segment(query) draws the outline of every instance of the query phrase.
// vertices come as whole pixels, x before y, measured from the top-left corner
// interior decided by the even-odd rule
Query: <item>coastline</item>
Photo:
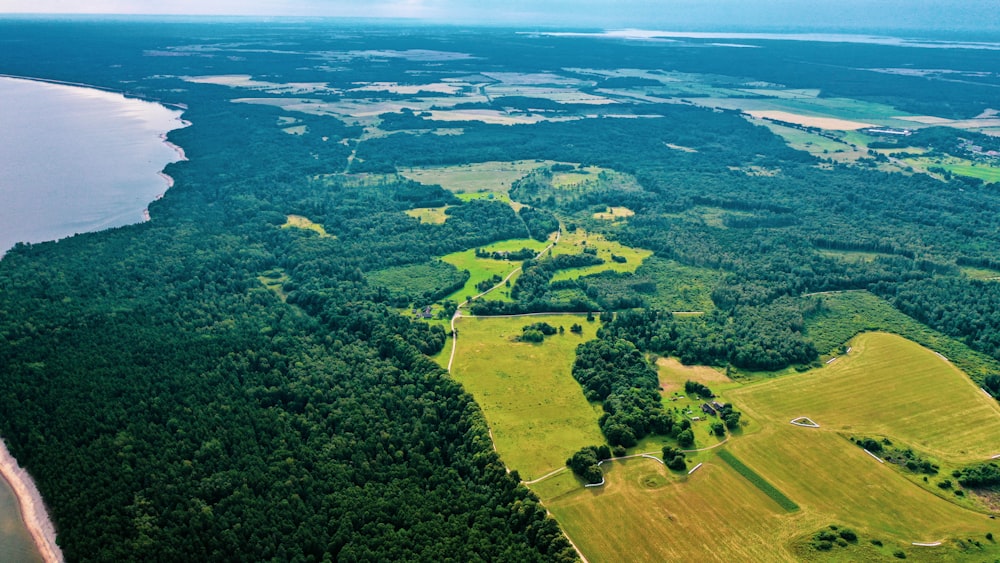
[[[56,529],[50,518],[41,495],[29,473],[19,465],[0,437],[0,476],[8,485],[16,499],[21,518],[41,559],[47,563],[61,563],[65,560],[63,554],[56,541]],[[123,92],[98,86],[32,77],[17,76],[0,74],[0,78],[6,78],[102,91],[123,96],[126,99],[132,98],[167,107],[173,111],[186,110],[186,106],[155,101],[129,95]],[[190,126],[190,122],[182,118],[179,112],[169,128],[159,135],[159,140],[176,153],[177,158],[168,162],[175,162],[188,160],[182,147],[170,142],[168,138],[169,131]],[[174,179],[161,170],[158,174],[166,184],[164,191],[174,186]],[[142,221],[149,221],[148,209],[143,209],[142,214]],[[164,193],[160,192],[152,201],[163,198]],[[0,248],[0,259],[8,249]]]
[[[0,439],[0,475],[8,484],[16,496],[21,516],[27,528],[42,559],[47,563],[63,563],[64,557],[56,542],[56,531],[49,517],[40,494],[31,477],[26,470],[20,467],[16,460],[10,453],[5,443]]]

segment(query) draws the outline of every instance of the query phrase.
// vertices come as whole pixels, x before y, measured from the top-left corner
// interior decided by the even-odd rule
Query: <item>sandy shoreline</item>
[[[22,518],[33,539],[35,545],[43,560],[48,563],[64,562],[64,557],[56,542],[56,534],[54,526],[49,518],[40,494],[27,471],[20,467],[7,448],[5,443],[0,440],[0,475],[9,485],[17,498]]]

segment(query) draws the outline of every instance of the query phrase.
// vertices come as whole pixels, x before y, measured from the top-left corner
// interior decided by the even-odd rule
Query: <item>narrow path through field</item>
[[[474,300],[486,295],[503,286],[510,280],[513,275],[523,268],[519,266],[510,272],[499,282],[492,287],[470,298],[458,305],[450,323],[452,339],[452,347],[447,368],[447,372],[451,373],[454,360],[457,348],[457,343],[456,320],[462,317],[461,308],[470,303]],[[555,239],[547,246],[535,255],[535,260],[552,249],[560,240],[562,229],[562,225],[556,233]],[[537,315],[550,314],[548,313],[532,313]],[[508,315],[511,316],[521,316],[519,315]]]

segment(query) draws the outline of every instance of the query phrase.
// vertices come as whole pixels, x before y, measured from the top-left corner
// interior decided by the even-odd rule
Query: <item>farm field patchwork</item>
[[[508,318],[462,318],[455,324],[459,334],[452,376],[472,394],[482,409],[491,430],[495,446],[509,469],[518,471],[523,479],[530,480],[565,466],[566,459],[583,446],[605,443],[597,422],[600,411],[587,401],[580,386],[571,375],[576,346],[593,338],[599,325],[578,315],[542,315]],[[535,344],[515,341],[523,326],[544,321],[555,327],[564,326],[566,332],[546,337],[543,343]],[[568,328],[575,323],[584,327],[581,334],[572,334]]]

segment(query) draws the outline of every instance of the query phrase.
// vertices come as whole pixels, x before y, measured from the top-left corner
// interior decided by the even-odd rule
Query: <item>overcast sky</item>
[[[414,18],[436,22],[513,24],[524,26],[582,26],[604,28],[631,27],[685,29],[741,29],[770,30],[792,28],[822,30],[856,30],[870,32],[915,29],[936,29],[944,31],[1000,31],[1000,0],[492,0],[290,0],[0,0],[0,13],[168,14],[173,15],[237,15]]]

